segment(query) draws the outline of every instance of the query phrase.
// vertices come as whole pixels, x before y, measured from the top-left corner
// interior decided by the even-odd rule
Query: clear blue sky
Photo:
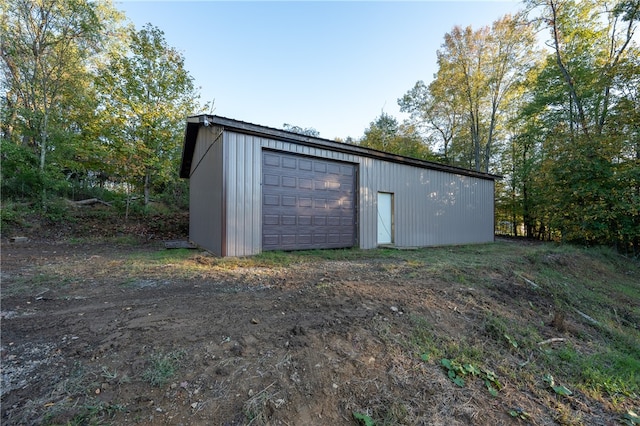
[[[280,129],[284,123],[317,129],[323,138],[359,138],[372,121],[383,111],[403,121],[397,102],[418,80],[431,81],[437,69],[436,52],[442,44],[444,35],[456,25],[477,28],[488,25],[506,13],[514,13],[522,7],[517,1],[439,1],[387,2],[287,1],[280,2],[162,1],[143,1],[125,0],[114,3],[138,29],[148,22],[164,30],[166,42],[184,55],[186,67],[200,89],[202,103],[215,99],[214,114]]]

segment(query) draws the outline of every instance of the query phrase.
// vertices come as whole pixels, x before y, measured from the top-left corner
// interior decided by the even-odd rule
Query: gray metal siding
[[[358,243],[360,248],[369,249],[377,246],[377,192],[394,193],[394,241],[397,246],[423,246],[486,242],[493,241],[494,199],[494,180],[467,176],[364,157],[283,141],[224,130],[224,148],[227,185],[226,190],[226,256],[246,256],[260,253],[262,246],[262,215],[261,188],[262,168],[261,153],[264,148],[358,164],[359,193],[358,198]],[[209,195],[216,185],[209,180]]]
[[[487,242],[493,240],[494,194],[493,181],[371,159],[363,159],[360,164],[360,216],[361,220],[360,235],[360,248],[374,248],[377,244],[377,192],[394,193],[394,240],[396,245],[405,247]]]
[[[223,225],[222,214],[224,181],[223,164],[223,144],[220,135],[222,129],[208,128],[202,128],[199,132],[190,173],[190,224],[189,237],[191,241],[217,255],[225,255],[222,251],[223,231]]]
[[[270,149],[355,163],[355,156],[309,147],[292,143],[234,132],[226,130],[223,137],[225,157],[224,159],[227,179],[225,221],[226,239],[225,252],[227,256],[245,256],[259,254],[262,250],[262,205],[261,188],[262,166],[261,158],[262,148]]]
[[[226,203],[226,256],[244,256],[258,254],[261,250],[261,138],[227,131],[224,134],[225,160],[227,180]]]

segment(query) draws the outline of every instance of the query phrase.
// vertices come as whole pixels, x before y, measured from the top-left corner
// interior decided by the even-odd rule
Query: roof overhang
[[[198,133],[201,127],[216,126],[221,127],[223,132],[227,130],[239,133],[275,139],[323,149],[345,153],[423,168],[435,170],[484,179],[494,180],[503,178],[500,176],[461,168],[424,160],[415,159],[359,146],[301,134],[284,130],[267,127],[213,115],[198,115],[187,118],[180,174],[180,178],[189,178]]]

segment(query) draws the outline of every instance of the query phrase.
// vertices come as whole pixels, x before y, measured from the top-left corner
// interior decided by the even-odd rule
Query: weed
[[[572,395],[572,391],[571,391],[563,385],[556,385],[555,381],[553,376],[549,374],[544,374],[546,375],[542,378],[554,392],[559,395],[564,396],[568,396]]]
[[[477,367],[471,364],[461,364],[454,360],[453,361],[446,358],[440,359],[440,363],[447,371],[447,375],[452,381],[452,382],[461,387],[465,387],[465,382],[464,377],[470,376],[473,377],[477,377],[483,381],[487,389],[492,396],[497,396],[498,392],[502,387],[502,385],[493,371],[483,368],[478,369]]]
[[[352,413],[354,418],[358,423],[359,424],[366,426],[375,426],[375,423],[371,417],[365,414],[358,412],[353,411],[355,412]]]
[[[111,381],[115,380],[118,376],[118,374],[116,370],[110,371],[108,367],[106,366],[102,366],[101,371],[101,376],[106,379],[106,380]]]
[[[515,418],[526,421],[530,419],[530,414],[520,408],[516,408],[509,411],[509,415]]]
[[[353,411],[352,415],[358,424],[364,426],[376,426],[374,425],[388,426],[402,424],[407,424],[407,418],[409,415],[406,405],[398,402],[387,404],[385,404],[377,409],[366,410],[374,412],[370,415],[360,411]]]
[[[622,416],[621,420],[622,424],[629,426],[635,426],[640,425],[640,416],[633,411],[629,410]]]
[[[428,354],[431,356],[437,357],[441,355],[441,352],[434,338],[433,328],[425,318],[411,314],[409,317],[412,327],[411,333],[408,344],[410,350],[417,354]]]
[[[77,412],[73,418],[67,423],[67,426],[101,424],[106,419],[104,418],[110,419],[117,413],[125,411],[126,407],[120,404],[108,404],[102,401],[92,400],[77,408]]]
[[[152,355],[149,361],[149,365],[142,374],[142,378],[153,386],[157,386],[157,387],[165,385],[174,374],[179,366],[180,362],[186,353],[182,349],[164,354],[160,353]]]
[[[269,424],[270,413],[274,408],[278,408],[285,403],[285,400],[281,398],[276,398],[278,393],[273,391],[272,386],[277,382],[273,382],[261,391],[251,396],[251,398],[244,403],[243,408],[244,415],[249,421],[248,425],[264,425]]]

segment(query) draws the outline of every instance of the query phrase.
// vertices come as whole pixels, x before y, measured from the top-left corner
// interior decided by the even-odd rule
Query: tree
[[[454,164],[450,151],[454,136],[460,133],[461,115],[461,109],[458,104],[459,98],[455,92],[455,87],[447,84],[443,84],[443,79],[433,81],[428,87],[421,79],[408,93],[398,100],[401,112],[408,112],[416,128],[427,134],[426,139],[431,142],[431,149],[435,145],[441,152],[440,160],[447,164]]]
[[[535,41],[532,27],[525,22],[522,16],[506,16],[493,23],[492,28],[484,27],[474,31],[471,27],[462,28],[457,26],[445,35],[442,47],[437,53],[438,61],[438,71],[433,82],[427,88],[420,82],[399,101],[402,110],[410,113],[439,135],[444,147],[444,158],[450,162],[453,153],[461,158],[452,161],[486,172],[490,171],[493,152],[505,111],[519,83],[528,70],[528,65],[535,56],[533,48]]]
[[[319,137],[321,133],[314,128],[303,128],[299,126],[298,126],[285,123],[283,125],[283,129],[287,131],[313,137]]]
[[[553,49],[555,60],[576,110],[575,120],[583,134],[588,138],[602,134],[609,112],[612,95],[612,86],[617,70],[631,44],[640,15],[640,2],[633,0],[618,1],[611,10],[607,3],[594,1],[579,2],[558,0],[547,0],[537,4],[542,11],[545,24],[552,35],[549,44]],[[595,96],[590,109],[585,98]],[[602,25],[601,13],[605,14],[607,23]]]
[[[102,99],[103,116],[108,120],[109,126],[102,139],[109,151],[111,164],[126,182],[140,184],[143,189],[145,206],[149,203],[152,186],[165,184],[171,180],[180,158],[180,151],[185,119],[190,113],[196,113],[200,108],[198,104],[199,96],[191,77],[184,67],[184,59],[180,53],[167,45],[162,31],[148,23],[140,31],[130,30],[129,50],[115,55],[108,66],[100,73],[99,83]]]
[[[550,54],[534,88],[534,97],[525,115],[530,122],[537,121],[545,124],[537,132],[547,134],[540,146],[542,154],[537,172],[545,178],[539,183],[546,189],[539,201],[539,207],[548,211],[548,223],[564,240],[589,244],[612,244],[637,252],[640,235],[640,189],[637,171],[640,165],[637,155],[637,124],[638,46],[632,39],[640,19],[640,1],[600,2],[596,1],[546,0],[529,2],[541,15],[540,25],[549,31]]]
[[[61,118],[56,114],[71,106],[73,95],[83,91],[80,86],[88,73],[87,63],[100,48],[101,32],[103,27],[97,7],[94,3],[80,0],[3,0],[1,52],[5,94],[3,107],[4,136],[10,139],[20,138],[22,143],[30,146],[39,154],[39,169],[44,171],[47,153],[52,150],[52,136],[57,130],[52,123]]]
[[[375,149],[386,152],[419,159],[433,160],[434,157],[428,147],[423,141],[416,129],[411,123],[405,123],[400,126],[395,118],[383,112],[377,119],[370,123],[359,143],[362,146]]]
[[[90,116],[95,105],[91,100],[96,98],[90,92],[91,73],[96,64],[100,53],[112,38],[105,34],[119,21],[120,16],[108,2],[97,3],[83,0],[2,0],[1,36],[0,41],[2,84],[2,137],[31,149],[37,157],[41,184],[40,189],[46,190],[56,179],[61,180],[61,172],[77,166],[75,155],[76,144],[82,139],[82,119]]]

